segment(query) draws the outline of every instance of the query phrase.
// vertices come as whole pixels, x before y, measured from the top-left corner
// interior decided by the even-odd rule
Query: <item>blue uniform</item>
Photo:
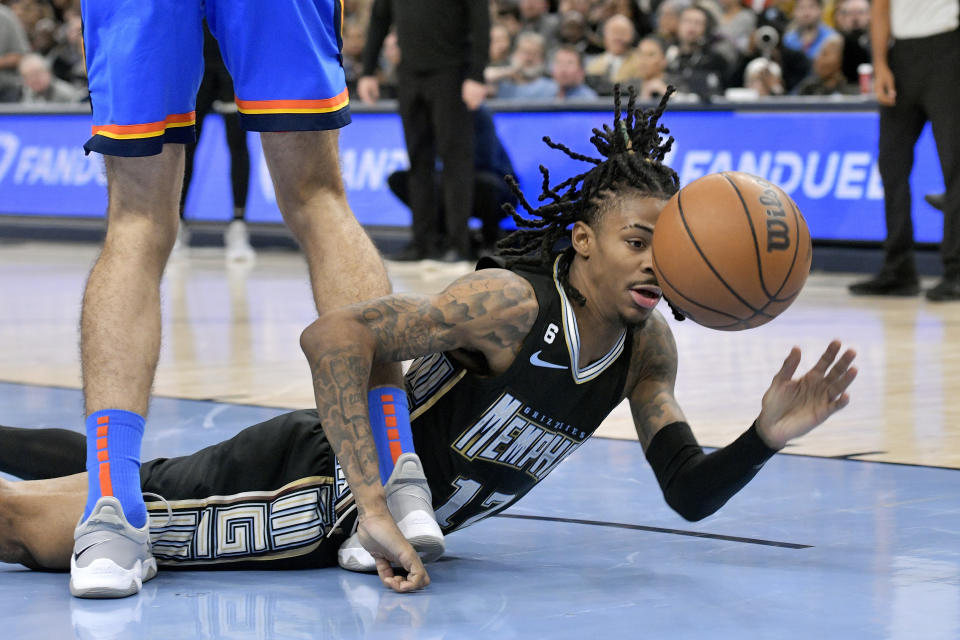
[[[348,95],[340,56],[342,0],[102,0],[83,0],[84,43],[93,113],[92,137],[84,146],[85,150],[120,156],[144,156],[160,154],[163,144],[195,142],[195,100],[203,73],[203,18],[217,39],[227,68],[233,78],[242,127],[255,131],[325,130],[342,127],[350,121]]]

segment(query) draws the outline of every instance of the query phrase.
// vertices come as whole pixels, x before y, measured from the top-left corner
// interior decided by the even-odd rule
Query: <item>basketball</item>
[[[812,247],[807,224],[793,200],[777,186],[757,176],[731,171],[707,175],[685,186],[671,198],[658,219],[653,237],[653,267],[665,298],[687,317],[703,326],[719,330],[736,331],[763,325],[778,316],[796,299],[806,280],[811,266]]]

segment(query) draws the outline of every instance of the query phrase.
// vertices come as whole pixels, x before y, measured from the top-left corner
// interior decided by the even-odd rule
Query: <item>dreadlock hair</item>
[[[569,237],[568,227],[579,220],[593,227],[604,210],[602,199],[624,188],[633,188],[655,197],[667,199],[679,190],[679,179],[675,171],[662,163],[674,141],[667,128],[659,124],[659,120],[675,87],[669,86],[656,108],[644,110],[636,107],[636,89],[628,86],[628,103],[624,113],[621,109],[622,92],[619,85],[614,85],[614,126],[604,124],[602,130],[594,128],[590,141],[603,158],[595,158],[574,152],[568,147],[545,136],[543,140],[550,148],[560,150],[570,158],[594,165],[585,172],[567,179],[551,188],[548,168],[540,164],[542,191],[537,201],[548,203],[535,208],[526,199],[513,176],[506,176],[507,184],[529,216],[521,216],[513,205],[507,204],[503,207],[517,225],[517,229],[497,244],[498,253],[509,265],[550,266],[558,254],[562,254],[558,267],[558,277],[568,297],[581,306],[586,304],[586,299],[569,281],[569,272],[575,252],[573,248],[556,249],[558,242]],[[674,316],[680,321],[684,316],[670,303]]]

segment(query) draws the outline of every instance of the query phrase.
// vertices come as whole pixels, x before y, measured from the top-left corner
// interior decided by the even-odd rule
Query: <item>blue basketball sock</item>
[[[368,404],[371,428],[377,451],[382,484],[386,484],[394,468],[396,459],[403,453],[415,453],[405,390],[395,387],[384,386],[371,389],[368,393]]]
[[[147,515],[140,484],[140,453],[145,421],[143,417],[135,413],[122,410],[109,409],[93,413],[86,418],[87,448],[88,496],[83,518],[87,520],[101,496],[112,496],[117,498],[130,525],[139,529],[146,523]]]

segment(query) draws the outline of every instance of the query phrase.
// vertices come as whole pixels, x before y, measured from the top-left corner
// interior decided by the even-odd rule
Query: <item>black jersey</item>
[[[415,446],[429,481],[438,522],[446,534],[506,508],[532,488],[591,435],[622,398],[630,361],[631,337],[626,330],[605,357],[579,370],[579,335],[573,308],[557,279],[555,263],[553,273],[515,270],[533,286],[539,305],[539,314],[511,367],[497,378],[473,375],[444,353],[418,358],[405,375]]]

